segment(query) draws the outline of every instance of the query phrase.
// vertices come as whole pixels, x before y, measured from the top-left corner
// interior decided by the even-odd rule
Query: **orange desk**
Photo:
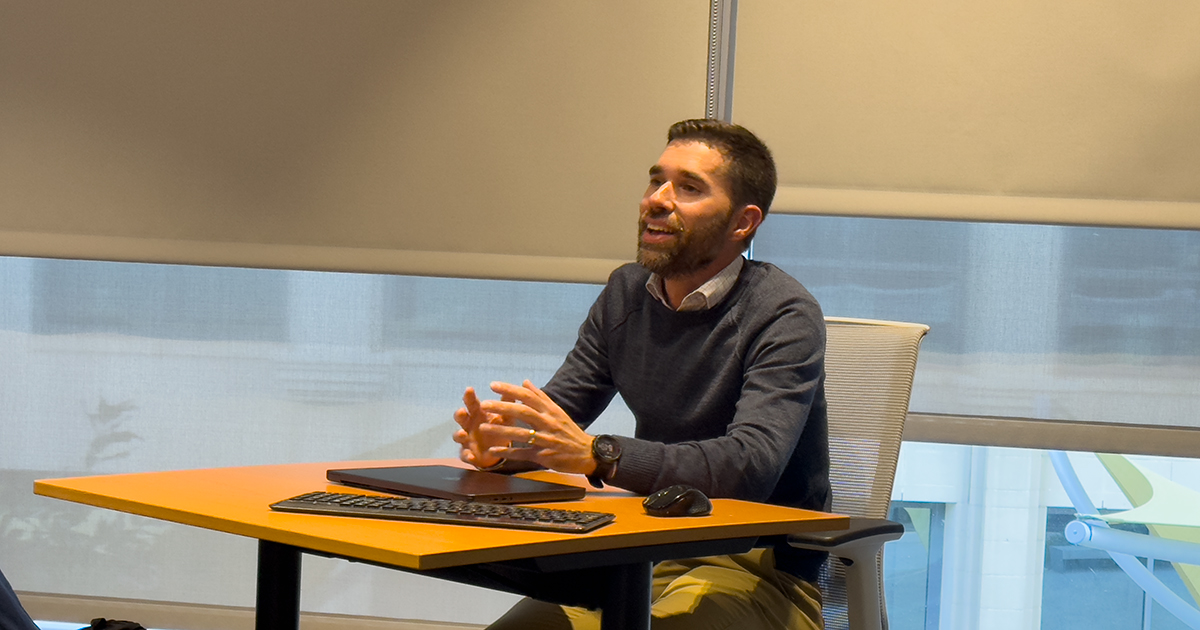
[[[386,566],[513,592],[532,592],[574,604],[601,607],[603,628],[648,628],[651,564],[668,559],[747,552],[759,537],[795,532],[845,529],[846,517],[727,499],[714,500],[714,513],[709,517],[661,519],[644,515],[640,498],[618,490],[592,491],[581,501],[556,503],[564,508],[616,513],[615,522],[585,535],[273,512],[268,504],[313,490],[370,493],[326,482],[325,471],[331,468],[456,462],[427,460],[419,461],[342,462],[278,465],[100,476],[35,481],[35,494],[259,539],[256,629],[298,629],[300,557],[305,552]],[[540,471],[527,476],[586,486],[582,477]]]

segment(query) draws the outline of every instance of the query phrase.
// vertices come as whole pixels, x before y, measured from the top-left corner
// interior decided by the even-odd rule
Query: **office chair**
[[[825,391],[828,407],[831,485],[833,491],[832,512],[852,516],[850,530],[791,535],[789,542],[795,547],[830,552],[818,582],[824,598],[825,627],[830,630],[886,630],[887,623],[882,586],[882,546],[886,541],[901,538],[904,526],[886,519],[920,343],[929,328],[921,324],[842,318],[826,318]]]

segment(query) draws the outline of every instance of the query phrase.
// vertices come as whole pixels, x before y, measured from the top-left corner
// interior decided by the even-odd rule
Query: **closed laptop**
[[[524,503],[577,500],[584,497],[586,489],[576,486],[528,479],[496,473],[441,465],[419,465],[417,466],[336,469],[327,470],[328,481],[362,488],[397,494],[489,503]]]

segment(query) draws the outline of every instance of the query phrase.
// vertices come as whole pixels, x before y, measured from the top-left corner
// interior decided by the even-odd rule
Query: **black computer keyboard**
[[[503,505],[429,498],[407,498],[344,493],[312,492],[272,504],[270,508],[278,511],[430,522],[450,524],[528,529],[567,533],[585,533],[614,521],[615,515],[606,513],[511,505]]]

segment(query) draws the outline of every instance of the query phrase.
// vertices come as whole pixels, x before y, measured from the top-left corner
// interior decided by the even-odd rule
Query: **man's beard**
[[[732,208],[723,219],[718,218],[689,230],[676,231],[677,238],[673,244],[664,247],[648,245],[643,242],[642,236],[646,230],[645,220],[639,220],[639,245],[636,262],[649,270],[665,278],[685,276],[695,273],[712,263],[717,257],[726,241],[728,228],[733,218]]]

